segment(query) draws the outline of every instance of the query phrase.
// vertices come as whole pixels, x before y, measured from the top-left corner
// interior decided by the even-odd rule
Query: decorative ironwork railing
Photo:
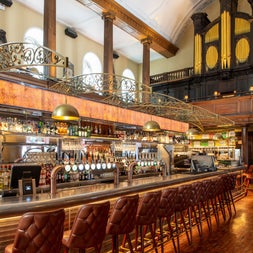
[[[133,79],[118,75],[114,75],[106,73],[91,73],[93,74],[88,74],[76,76],[67,79],[59,82],[49,88],[58,92],[62,92],[76,96],[81,96],[85,94],[91,94],[96,95],[96,98],[100,97],[102,100],[103,96],[105,100],[111,99],[115,103],[124,105],[126,107],[135,101],[143,101],[141,96],[142,90],[147,90],[151,93],[151,88]]]
[[[101,102],[137,111],[162,117],[188,123],[199,128],[202,132],[206,127],[225,126],[230,126],[234,124],[232,120],[210,112],[207,110],[184,102],[173,97],[164,94],[152,92],[149,86],[139,83],[132,79],[116,75],[111,75],[104,73],[98,73],[94,74],[75,76],[65,81],[60,82],[52,86],[51,89],[55,91],[64,93],[75,96],[81,96],[94,95],[89,97],[89,99],[99,100]],[[113,87],[110,89],[107,87]]]
[[[112,105],[126,108],[166,118],[188,123],[197,127],[203,131],[205,127],[226,126],[231,126],[235,122],[225,117],[221,116],[199,107],[189,104],[170,96],[159,93],[152,92],[150,87],[132,79],[126,77],[104,73],[95,73],[91,74],[68,77],[68,75],[62,76],[61,80],[51,86],[49,89],[53,91],[74,96],[83,97],[91,99]],[[18,70],[33,66],[61,67],[66,71],[68,67],[68,58],[61,55],[49,49],[42,46],[29,43],[8,43],[0,45],[0,71],[10,71],[14,69]]]
[[[68,68],[68,58],[63,56],[56,52],[50,49],[43,46],[31,43],[21,42],[14,42],[12,43],[6,43],[0,45],[0,72],[3,71],[19,70],[20,72],[24,72],[31,71],[35,74],[48,76],[49,70],[45,69],[41,72],[33,67],[59,67],[64,69]],[[66,70],[63,71],[66,72]]]

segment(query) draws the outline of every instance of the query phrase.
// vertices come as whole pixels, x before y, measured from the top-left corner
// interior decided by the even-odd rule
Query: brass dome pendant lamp
[[[56,107],[53,112],[51,117],[56,120],[65,120],[76,121],[80,119],[79,113],[76,108],[69,104],[65,103],[66,104],[62,104]]]
[[[67,96],[65,93],[65,103],[57,106],[52,113],[51,118],[56,120],[69,121],[77,121],[81,118],[80,117],[78,110],[73,106],[67,103]],[[70,90],[68,89],[66,92],[67,92]],[[67,80],[67,77],[66,78]]]
[[[143,131],[150,132],[158,132],[162,131],[159,124],[158,123],[158,122],[151,120],[152,121],[147,121],[144,125],[142,129]]]

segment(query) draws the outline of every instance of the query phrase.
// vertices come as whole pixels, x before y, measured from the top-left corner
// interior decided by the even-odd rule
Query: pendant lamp
[[[159,132],[161,131],[160,124],[159,126],[158,122],[154,121],[150,120],[152,121],[147,121],[144,125],[142,130],[148,132]]]
[[[69,104],[65,103],[66,104],[62,104],[56,107],[53,112],[51,117],[56,120],[69,120],[76,121],[80,119],[79,113],[76,108]]]

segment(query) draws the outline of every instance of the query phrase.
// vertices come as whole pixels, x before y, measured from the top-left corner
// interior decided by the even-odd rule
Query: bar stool
[[[180,185],[178,188],[178,193],[176,198],[175,215],[176,230],[177,238],[177,249],[179,253],[180,251],[180,245],[179,238],[181,233],[184,232],[186,233],[187,239],[190,246],[192,242],[192,230],[191,215],[190,210],[191,204],[192,186],[191,184],[187,184],[185,185]]]
[[[65,213],[63,209],[58,210],[49,211],[41,212],[28,212],[22,215],[19,221],[18,227],[14,239],[14,243],[6,246],[5,253],[20,252],[39,253],[59,253],[61,250],[61,242],[63,234],[64,227]]]
[[[136,218],[136,223],[135,244],[135,249],[137,252],[138,244],[139,233],[138,229],[140,229],[140,239],[141,245],[140,243],[141,249],[139,250],[143,253],[144,251],[144,237],[146,233],[148,228],[149,228],[151,234],[151,238],[153,242],[153,246],[155,249],[155,253],[159,252],[157,250],[155,236],[155,225],[157,218],[157,216],[159,209],[161,195],[161,191],[156,191],[154,192],[148,192],[143,195],[139,204],[138,207]],[[144,226],[145,228],[145,233],[144,230]]]
[[[203,185],[201,181],[197,181],[192,183],[192,187],[191,206],[191,210],[193,214],[195,222],[193,225],[197,225],[198,232],[200,237],[202,237],[203,233],[202,224],[202,211],[201,198],[203,195]]]
[[[224,200],[224,189],[222,181],[220,177],[215,177],[217,178],[212,178],[210,183],[212,187],[210,187],[209,194],[210,208],[211,212],[214,216],[215,217],[216,225],[219,226],[220,224],[219,211],[221,211],[224,221],[226,220],[225,210],[224,205],[225,205]]]
[[[138,205],[139,197],[137,193],[136,195],[130,196],[125,196],[118,198],[114,206],[111,216],[110,216],[107,224],[106,233],[112,235],[112,253],[118,253],[119,251],[119,247],[118,236],[121,235],[125,235],[130,249],[130,252],[133,253],[133,249],[131,241],[130,234],[134,229],[136,224],[136,216]]]
[[[163,237],[164,239],[163,220],[165,219],[167,223],[168,227],[168,237],[172,239],[173,245],[175,252],[177,252],[176,246],[174,238],[174,234],[173,229],[171,225],[171,221],[172,217],[175,213],[175,204],[176,204],[175,200],[177,195],[178,189],[179,188],[168,188],[163,190],[162,189],[162,193],[159,208],[158,215],[159,222],[160,234],[159,238],[161,239],[161,252],[164,253],[164,244]]]
[[[201,206],[201,213],[204,214],[208,227],[210,233],[212,230],[211,212],[209,202],[209,193],[211,186],[212,188],[212,183],[210,179],[208,179],[201,181],[202,183],[202,195],[200,196]]]
[[[236,181],[237,174],[234,174],[230,173],[232,174],[227,174],[221,175],[221,179],[223,183],[224,191],[224,200],[228,210],[230,218],[232,217],[232,210],[231,206],[233,206],[234,212],[236,215],[236,210],[233,198],[232,191],[235,189]]]
[[[233,189],[234,190],[236,186],[236,181],[238,174],[234,173],[230,173],[229,176],[230,181],[228,189],[228,193],[230,197],[229,197],[231,205],[233,206],[234,212],[236,215],[236,209],[233,196],[232,193]]]
[[[110,206],[110,201],[105,201],[107,202],[91,204],[84,205],[79,209],[72,226],[72,229],[64,232],[63,236],[62,243],[64,247],[64,251],[65,253],[69,252],[69,249],[79,249],[79,252],[85,253],[86,248],[94,247],[97,253],[101,252],[102,243],[105,237],[106,228]]]
[[[216,202],[215,202],[217,206],[217,212],[221,211],[223,218],[224,221],[226,221],[226,217],[225,206],[226,204],[224,194],[224,186],[223,181],[221,177],[216,177],[218,178],[214,178],[212,182],[214,182],[214,186],[216,191]]]

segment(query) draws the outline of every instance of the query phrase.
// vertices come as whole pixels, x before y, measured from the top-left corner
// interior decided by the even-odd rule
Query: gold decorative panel
[[[221,67],[222,69],[226,69],[230,68],[231,64],[231,17],[229,12],[228,11],[224,11],[221,15]]]
[[[246,38],[241,38],[236,44],[235,50],[236,58],[237,62],[242,63],[246,62],[248,59],[250,51],[250,47],[249,42]]]
[[[216,65],[218,61],[218,51],[216,47],[215,46],[211,46],[207,49],[206,56],[206,64],[209,69],[213,69]]]
[[[205,43],[209,43],[215,41],[217,41],[219,38],[219,24],[214,25],[212,28],[208,29],[210,30],[206,33],[205,38]]]
[[[250,22],[247,20],[240,18],[235,18],[235,35],[238,35],[248,33],[250,32]]]
[[[195,44],[194,42],[195,47],[194,51],[195,55],[195,59],[194,72],[196,74],[201,74],[202,57],[202,39],[201,35],[197,34],[195,36]]]

